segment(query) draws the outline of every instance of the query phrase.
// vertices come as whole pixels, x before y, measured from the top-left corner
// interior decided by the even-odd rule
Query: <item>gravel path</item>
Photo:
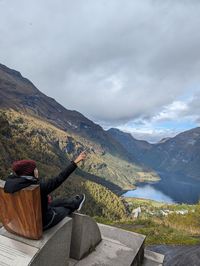
[[[154,245],[146,247],[148,249],[162,254],[165,255],[164,264],[164,266],[200,266],[200,245],[188,246],[182,246],[164,245]]]

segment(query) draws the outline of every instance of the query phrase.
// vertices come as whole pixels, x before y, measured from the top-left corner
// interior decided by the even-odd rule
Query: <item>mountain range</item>
[[[164,173],[170,177],[168,178],[177,178],[181,180],[190,179],[200,179],[200,127],[199,127],[183,132],[172,138],[166,138],[155,144],[151,144],[145,141],[138,140],[133,137],[130,133],[126,133],[114,128],[108,130],[109,134],[119,142],[120,142],[130,155],[137,159],[140,163],[152,168],[156,171],[160,173]]]

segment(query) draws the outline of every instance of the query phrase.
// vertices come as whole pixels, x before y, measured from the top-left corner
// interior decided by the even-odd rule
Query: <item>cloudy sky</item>
[[[145,139],[154,142],[164,137],[173,136],[182,131],[199,126],[200,120],[200,1],[196,0],[89,0],[16,0],[0,0],[0,62],[21,72],[23,76],[29,78],[42,92],[54,98],[68,109],[78,110],[86,116],[106,128],[116,127],[132,133],[136,138]]]

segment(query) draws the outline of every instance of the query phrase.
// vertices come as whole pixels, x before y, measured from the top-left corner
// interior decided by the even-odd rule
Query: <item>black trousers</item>
[[[74,211],[76,210],[74,200],[73,198],[66,198],[62,199],[56,199],[52,201],[49,205],[49,206],[52,210],[53,215],[52,217],[52,221],[47,225],[43,228],[44,231],[54,226],[58,223],[64,218],[69,215]]]

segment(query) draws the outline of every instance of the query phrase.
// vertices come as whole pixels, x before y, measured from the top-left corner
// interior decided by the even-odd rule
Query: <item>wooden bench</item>
[[[32,185],[26,188],[12,194],[6,193],[5,194],[4,189],[5,181],[0,180],[0,220],[7,231],[30,239],[40,239],[42,236],[42,221],[41,208],[40,189],[39,185]]]

